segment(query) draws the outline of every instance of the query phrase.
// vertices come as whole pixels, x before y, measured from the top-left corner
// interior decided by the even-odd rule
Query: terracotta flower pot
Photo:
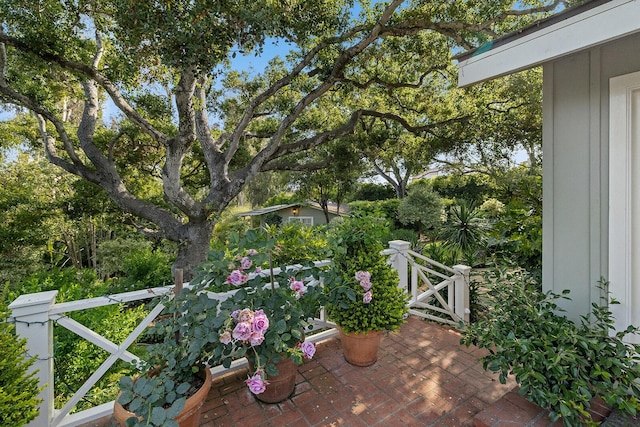
[[[198,427],[200,423],[201,408],[210,390],[212,383],[211,373],[209,369],[204,369],[204,383],[200,389],[194,394],[188,398],[182,411],[175,419],[178,423],[180,427]],[[125,409],[116,399],[114,406],[114,418],[119,422],[122,427],[126,427],[126,420],[136,415],[135,414]]]
[[[340,338],[345,359],[351,364],[357,366],[368,366],[372,365],[377,361],[379,344],[383,333],[382,331],[369,331],[360,333],[348,332],[344,332],[340,327]]]
[[[277,376],[273,376],[267,375],[267,380],[268,384],[264,392],[259,394],[253,394],[259,400],[266,403],[277,403],[285,400],[293,394],[295,387],[295,383],[297,371],[297,365],[289,358],[283,357],[280,362],[276,363],[275,365],[279,373]],[[250,364],[251,372],[255,372],[253,366]]]

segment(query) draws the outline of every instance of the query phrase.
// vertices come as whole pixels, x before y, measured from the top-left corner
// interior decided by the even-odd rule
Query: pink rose
[[[256,255],[258,253],[257,250],[253,249],[250,249],[246,251],[246,255],[249,256]]]
[[[219,339],[221,343],[226,345],[227,344],[231,343],[232,339],[231,332],[227,330],[222,334],[220,335]]]
[[[251,333],[249,341],[251,346],[258,346],[263,342],[265,338],[263,334],[255,331]]]
[[[234,310],[231,314],[231,318],[235,321],[237,322],[238,320],[238,316],[240,312],[240,310]]]
[[[307,359],[312,359],[316,351],[316,349],[315,344],[311,342],[306,341],[298,344],[298,347],[302,350],[303,354],[303,356]]]
[[[248,340],[251,337],[252,329],[250,324],[246,322],[239,322],[235,327],[232,333],[233,338],[237,340],[244,341]]]
[[[247,257],[243,257],[241,260],[241,266],[243,270],[249,269],[252,265],[252,260]]]
[[[363,295],[363,303],[367,304],[371,302],[372,300],[372,293],[370,290]]]
[[[262,272],[262,271],[261,267],[256,267],[254,271],[255,271],[256,274],[258,274]]]
[[[258,370],[252,377],[250,377],[245,381],[247,385],[251,392],[255,394],[259,394],[263,393],[266,389],[267,382],[263,380],[262,375],[262,371]]]
[[[254,314],[253,321],[253,329],[254,331],[262,334],[268,329],[269,325],[269,320],[265,313],[261,310],[257,310]]]
[[[245,308],[240,311],[237,315],[237,321],[239,322],[243,322],[252,323],[254,318],[254,312],[250,309],[249,308]]]
[[[242,285],[248,281],[249,276],[244,274],[243,274],[241,270],[235,270],[227,277],[226,282],[235,286],[239,286]]]
[[[292,277],[290,281],[290,289],[291,289],[296,292],[297,296],[303,296],[307,289],[303,282],[301,281],[296,281],[294,277]]]
[[[360,285],[362,286],[365,291],[369,291],[372,285],[369,279],[362,279],[364,280],[360,281]]]
[[[368,281],[370,280],[371,274],[367,271],[358,271],[357,273],[356,271],[355,277],[357,281],[362,282],[363,280]]]

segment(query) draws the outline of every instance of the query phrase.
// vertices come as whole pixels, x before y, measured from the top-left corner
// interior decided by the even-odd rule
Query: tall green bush
[[[466,329],[461,342],[468,346],[472,344],[490,351],[482,360],[484,368],[498,373],[500,382],[505,383],[507,377],[513,375],[520,386],[520,392],[534,403],[549,410],[551,420],[563,419],[564,426],[593,425],[588,409],[594,396],[599,396],[609,405],[635,416],[640,409],[640,344],[628,344],[622,339],[627,333],[640,333],[640,328],[631,326],[624,331],[610,334],[614,323],[611,311],[607,307],[593,304],[592,321],[586,313],[578,326],[560,313],[556,301],[560,298],[568,298],[566,290],[561,296],[549,292],[543,295],[535,282],[528,279],[520,272],[507,273],[503,271],[486,278],[491,286],[489,294],[492,299],[489,309],[483,318]]]
[[[268,230],[275,238],[278,245],[278,250],[274,251],[274,264],[282,266],[291,265],[309,261],[316,261],[323,260],[328,258],[327,238],[327,231],[325,226],[317,226],[311,227],[298,223],[293,222],[277,227],[269,227]]]
[[[38,406],[41,400],[37,398],[39,392],[38,381],[34,374],[29,372],[29,368],[33,365],[35,358],[26,355],[25,340],[16,338],[14,325],[4,321],[10,313],[5,303],[8,284],[4,288],[1,295],[0,306],[0,348],[2,348],[2,357],[0,357],[0,425],[21,427],[35,418],[39,412]]]
[[[398,217],[401,223],[407,226],[413,226],[418,231],[423,234],[432,232],[442,223],[443,217],[443,203],[441,199],[427,184],[413,185],[409,190],[407,196],[401,202],[398,208]]]
[[[356,189],[351,196],[349,200],[356,201],[373,201],[391,199],[397,198],[396,193],[394,188],[387,184],[382,184],[370,183],[364,182],[366,183],[359,183]]]
[[[402,200],[398,199],[385,199],[387,200],[367,201],[353,201],[348,204],[350,211],[354,214],[374,216],[378,216],[384,218],[390,222],[392,228],[402,228],[402,224],[399,219],[398,214],[398,208]]]
[[[56,406],[60,407],[98,368],[108,355],[108,353],[66,329],[56,325],[54,329],[54,347],[55,365],[54,377]],[[87,269],[63,268],[39,273],[30,276],[20,283],[21,293],[32,293],[58,289],[57,302],[67,302],[110,294],[113,289],[110,283],[99,280],[94,270]],[[73,312],[67,315],[99,334],[116,343],[122,342],[144,317],[147,312],[145,306],[127,307],[123,304],[113,304],[92,309]],[[118,390],[118,378],[124,373],[129,372],[130,366],[122,362],[117,362],[89,393],[86,398],[77,405],[76,409],[85,409],[114,399]],[[17,297],[17,293],[13,292],[8,298],[9,302]]]

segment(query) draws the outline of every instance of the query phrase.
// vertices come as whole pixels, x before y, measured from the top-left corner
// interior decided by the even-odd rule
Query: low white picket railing
[[[32,427],[64,427],[84,424],[111,414],[113,410],[113,401],[69,415],[75,406],[118,359],[128,362],[140,360],[127,350],[136,339],[164,308],[161,304],[157,305],[121,344],[114,343],[67,316],[66,313],[109,305],[153,299],[172,291],[173,287],[169,286],[63,303],[55,303],[57,291],[51,291],[22,295],[10,304],[11,314],[10,321],[14,322],[17,335],[27,340],[27,354],[38,356],[31,369],[36,370],[40,386],[44,387],[39,396],[42,400],[39,416],[28,425]],[[383,254],[390,256],[389,262],[399,272],[399,286],[410,293],[409,308],[410,314],[457,325],[459,320],[468,321],[468,281],[470,268],[465,266],[447,267],[410,250],[410,243],[402,241],[392,241]],[[54,322],[107,351],[110,355],[59,411],[54,408],[54,373],[53,328]],[[328,321],[322,309],[319,318],[314,320],[315,329],[324,328],[323,332],[309,335],[306,339],[315,342],[337,335],[336,325]],[[245,367],[246,360],[242,359],[232,363],[231,369]],[[221,294],[210,293],[212,298],[225,299],[234,291]],[[430,279],[434,275],[445,280],[433,286]],[[213,375],[228,371],[222,367],[213,367]],[[447,299],[443,298],[438,292],[448,286]],[[431,301],[434,297],[442,307],[433,306]],[[319,266],[327,266],[328,260],[315,264]],[[433,315],[434,311],[444,314],[446,318]],[[436,267],[451,275],[436,272]],[[301,266],[290,266],[295,269]]]

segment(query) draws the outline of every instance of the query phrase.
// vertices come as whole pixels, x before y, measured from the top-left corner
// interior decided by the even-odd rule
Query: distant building
[[[264,225],[267,215],[271,214],[280,217],[280,223],[283,224],[294,222],[298,222],[310,226],[326,224],[326,218],[322,209],[318,203],[308,201],[304,202],[291,204],[284,204],[255,209],[250,211],[237,213],[236,216],[245,217],[260,218],[260,225]],[[348,209],[346,205],[341,205],[339,211],[335,203],[330,202],[329,207],[329,221],[340,216],[348,216]]]

